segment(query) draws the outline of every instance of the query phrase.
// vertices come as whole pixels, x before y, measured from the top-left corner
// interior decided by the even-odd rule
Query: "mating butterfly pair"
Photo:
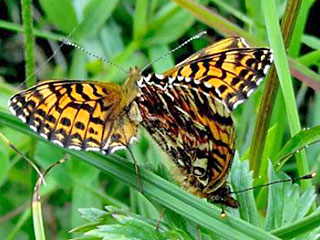
[[[272,62],[272,51],[268,48],[249,48],[241,38],[228,38],[212,45],[196,53],[163,74],[150,74],[146,76],[141,75],[137,68],[130,69],[129,76],[123,86],[110,83],[87,81],[46,81],[14,95],[10,100],[9,107],[12,113],[28,124],[30,128],[49,141],[70,149],[93,151],[100,151],[106,154],[110,154],[119,149],[124,148],[136,140],[139,125],[144,126],[168,155],[172,158],[177,171],[175,177],[189,191],[198,196],[232,207],[239,207],[238,202],[231,197],[226,179],[234,154],[235,138],[231,112],[251,95],[265,76]]]

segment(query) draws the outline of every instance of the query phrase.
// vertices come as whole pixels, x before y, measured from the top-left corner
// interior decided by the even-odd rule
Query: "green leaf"
[[[317,143],[320,141],[320,126],[316,126],[316,127],[308,129],[301,130],[301,131],[287,141],[287,142],[282,148],[275,158],[274,162],[273,160],[275,167],[276,165],[279,170],[289,158],[302,149],[306,148],[310,145]]]
[[[252,187],[252,172],[249,171],[249,161],[247,160],[240,162],[237,152],[233,160],[233,171],[231,171],[231,180],[232,186],[234,191],[240,191]],[[260,225],[259,221],[259,217],[258,213],[253,194],[253,190],[248,191],[236,194],[238,200],[240,204],[239,212],[241,218],[247,221],[256,226]]]
[[[148,0],[136,0],[134,17],[133,20],[133,39],[137,40],[142,39],[146,31],[147,20]]]
[[[289,125],[291,136],[295,135],[297,133],[301,130],[301,126],[296,103],[294,93],[290,71],[287,57],[278,20],[276,14],[275,0],[262,0],[262,5],[267,32],[271,47],[274,52],[274,62],[277,72],[283,96],[284,96],[284,101],[287,114],[288,125]],[[300,152],[302,153],[296,155],[296,159],[297,169],[300,175],[303,175],[309,172],[309,168],[308,163],[306,157],[305,151]],[[305,182],[302,184],[305,188],[310,186],[310,183]]]
[[[111,206],[107,206],[106,209],[108,211],[102,211],[98,209],[82,209],[81,211],[82,217],[86,219],[90,219],[91,223],[93,220],[95,223],[91,225],[86,224],[73,230],[73,232],[81,232],[86,236],[95,237],[103,239],[121,239],[125,240],[138,239],[144,240],[145,239],[182,239],[191,240],[192,238],[183,232],[177,229],[171,229],[162,223],[157,231],[155,228],[156,221],[143,217],[143,216],[131,213],[125,210],[116,208]]]
[[[87,39],[94,36],[102,27],[113,12],[114,8],[115,8],[119,1],[120,0],[110,0],[106,1],[96,0],[90,0],[83,10],[83,15],[81,24],[75,33],[75,38],[79,39]]]
[[[199,225],[211,230],[215,232],[215,235],[230,239],[255,239],[259,238],[272,239],[278,239],[270,234],[232,215],[228,215],[227,220],[221,218],[219,209],[215,206],[186,192],[182,189],[150,172],[143,168],[140,168],[141,174],[141,178],[144,194],[149,198],[173,210],[183,216]],[[135,172],[133,164],[115,155],[111,156],[103,156],[99,154],[63,149],[67,153],[87,162],[112,176],[137,189],[137,184]],[[14,117],[0,110],[0,124],[13,128],[19,131],[35,137],[44,141],[44,139],[26,127],[27,126]]]
[[[105,211],[95,208],[79,208],[78,210],[81,215],[81,217],[87,221],[91,222],[95,222],[102,218],[105,214]]]
[[[288,225],[302,218],[310,210],[311,206],[314,202],[315,198],[314,191],[313,189],[309,189],[300,196],[300,190],[298,184],[291,184],[291,182],[282,182],[284,183],[273,184],[269,186],[268,204],[267,215],[265,225],[265,229],[268,231]],[[268,177],[270,183],[281,180],[286,180],[291,178],[282,172],[276,173],[272,166],[272,162],[269,162]]]
[[[314,213],[306,217],[301,220],[283,227],[274,230],[271,232],[282,239],[293,239],[304,234],[309,233],[310,238],[306,238],[306,236],[298,239],[317,239],[317,237],[311,237],[315,235],[319,235],[320,215],[319,207]],[[316,230],[315,233],[313,230]],[[313,231],[313,232],[310,233],[310,231]]]
[[[7,178],[10,167],[9,164],[9,155],[8,146],[6,142],[5,143],[1,137],[0,139],[0,167],[1,165],[0,172],[0,187],[4,183]],[[0,130],[2,130],[1,127]]]
[[[143,48],[144,47],[148,47],[153,45],[157,45],[166,44],[177,41],[187,30],[191,27],[195,20],[196,19],[192,16],[186,11],[182,9],[179,9],[175,14],[164,22],[157,28],[150,33],[142,43]],[[165,6],[169,8],[171,8],[175,6],[169,5]]]
[[[307,45],[307,46],[316,50],[319,50],[320,48],[320,41],[317,37],[306,34],[304,34],[301,39],[303,43]]]
[[[174,61],[171,54],[170,55],[158,60],[152,64],[152,65],[154,72],[159,73],[161,73],[165,71],[174,66]],[[170,51],[170,48],[167,46],[169,45],[155,45],[148,48],[149,60],[150,58],[152,62],[153,61],[156,59],[157,59]]]
[[[49,21],[57,27],[58,29],[66,34],[68,34],[76,27],[78,23],[76,14],[71,0],[40,0],[39,2]]]
[[[302,0],[301,3],[294,30],[292,34],[292,40],[290,44],[289,51],[289,55],[293,57],[294,58],[298,56],[299,55],[302,43],[301,38],[305,29],[306,23],[308,19],[310,9],[315,1],[316,0]]]

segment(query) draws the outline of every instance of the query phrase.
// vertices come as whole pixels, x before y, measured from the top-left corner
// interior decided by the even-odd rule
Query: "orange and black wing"
[[[192,55],[184,61],[162,74],[154,74],[144,77],[138,82],[142,93],[138,101],[141,111],[144,125],[162,147],[173,159],[180,172],[178,179],[184,179],[182,184],[195,194],[203,197],[210,198],[216,190],[224,184],[234,155],[234,144],[235,138],[231,112],[255,90],[265,75],[272,61],[272,52],[267,48],[249,48],[241,38],[228,38],[210,46]]]
[[[71,149],[93,151],[101,151],[109,153],[125,145],[124,139],[131,140],[136,134],[137,129],[136,125],[131,122],[125,114],[121,114],[122,111],[121,102],[123,98],[121,87],[113,84],[83,81],[65,81],[46,81],[26,90],[16,94],[9,100],[9,108],[13,114],[17,116],[33,130],[48,140],[63,147]],[[120,128],[126,124],[126,137],[123,132]]]
[[[244,102],[254,91],[261,82],[263,78],[266,74],[273,60],[273,56],[272,51],[268,48],[249,48],[241,38],[227,38],[200,51],[194,54],[178,65],[163,74],[163,75],[180,79],[186,82],[192,82],[196,85],[203,85],[207,87],[209,93],[215,97],[221,99],[227,110],[231,112],[240,104]]]

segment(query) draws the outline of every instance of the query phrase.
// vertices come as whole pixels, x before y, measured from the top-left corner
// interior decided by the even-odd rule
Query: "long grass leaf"
[[[220,212],[218,208],[186,192],[173,184],[168,182],[147,170],[141,167],[141,179],[144,192],[147,196],[161,204],[171,209],[199,225],[211,230],[218,236],[229,239],[256,239],[260,238],[269,239],[278,239],[266,232],[250,224],[231,215],[224,219],[220,218]],[[115,155],[111,156],[103,156],[99,154],[64,149],[64,151],[96,167],[102,171],[122,181],[132,187],[138,189],[135,172],[133,164]],[[30,130],[22,123],[14,117],[1,110],[0,111],[0,124],[6,126],[10,127],[19,131],[36,137],[44,141],[45,140]]]
[[[285,105],[287,113],[287,117],[291,134],[294,135],[300,131],[301,127],[295,99],[289,67],[288,61],[284,44],[281,36],[282,36],[276,13],[276,8],[274,0],[262,0],[262,6],[267,29],[268,37],[275,56],[275,65],[280,83],[280,85],[284,98]],[[296,159],[297,167],[299,175],[303,175],[309,172],[308,162],[307,161],[305,151],[300,152],[302,153],[296,155]],[[309,182],[304,182],[302,186],[306,187],[311,186]]]

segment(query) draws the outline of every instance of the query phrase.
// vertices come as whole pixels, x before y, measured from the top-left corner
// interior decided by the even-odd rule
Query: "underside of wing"
[[[155,75],[145,78],[141,83],[141,95],[137,100],[141,113],[143,121],[142,123],[152,135],[163,149],[171,156],[175,164],[179,170],[175,173],[175,177],[180,178],[183,185],[195,194],[204,197],[208,195],[223,183],[230,167],[234,152],[234,130],[230,114],[225,108],[219,99],[207,93],[206,89],[188,82],[181,78],[175,79],[168,77],[160,79]]]
[[[246,100],[254,91],[261,82],[263,78],[266,74],[273,60],[272,51],[268,48],[248,48],[240,38],[229,38],[206,48],[188,58],[184,61],[168,71],[164,73],[164,76],[169,76],[172,78],[182,78],[189,82],[193,82],[197,85],[203,84],[216,97],[222,100],[228,111],[232,111],[240,104]]]
[[[180,66],[181,66],[195,60],[200,59],[206,56],[219,53],[220,52],[228,50],[244,48],[249,48],[249,47],[242,37],[231,37],[229,38],[223,39],[193,54],[180,63],[175,67]]]
[[[9,100],[9,107],[12,113],[18,117],[32,129],[46,139],[65,148],[80,150],[113,152],[113,148],[118,147],[122,144],[123,134],[128,141],[136,135],[136,124],[129,120],[125,114],[123,114],[124,109],[121,103],[123,96],[121,87],[113,84],[82,81],[45,81],[31,88],[16,94]],[[125,128],[129,128],[132,130],[121,134],[116,133],[117,128],[123,127],[122,123],[126,124]]]

